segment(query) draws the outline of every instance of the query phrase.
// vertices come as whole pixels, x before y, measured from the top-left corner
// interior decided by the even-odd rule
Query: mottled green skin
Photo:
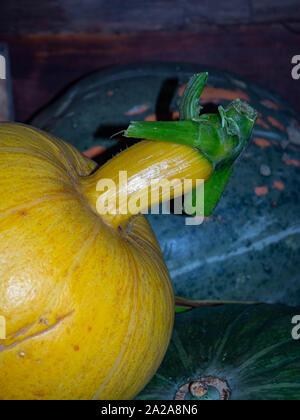
[[[165,358],[157,374],[137,398],[147,400],[173,400],[178,390],[183,384],[206,377],[215,377],[226,381],[231,391],[230,400],[300,400],[300,341],[293,340],[291,333],[293,326],[290,321],[298,313],[295,309],[280,305],[243,306],[237,305],[230,305],[216,308],[199,308],[186,313],[176,315],[175,324],[172,340]],[[215,388],[210,388],[208,394],[200,399],[215,399],[219,397]],[[194,399],[191,394],[187,394],[186,399]]]
[[[71,89],[34,119],[33,124],[69,141],[83,151],[96,145],[115,146],[117,142],[106,137],[107,128],[110,135],[126,127],[131,120],[142,120],[158,111],[158,119],[168,119],[168,110],[178,110],[178,87],[185,83],[194,72],[209,71],[208,86],[237,92],[242,99],[249,97],[249,102],[261,115],[270,128],[266,128],[258,122],[254,130],[254,137],[266,139],[270,143],[265,149],[252,142],[237,164],[228,186],[211,220],[198,227],[186,226],[184,216],[152,215],[149,219],[156,233],[172,278],[176,294],[198,299],[215,299],[261,301],[269,303],[277,302],[293,305],[300,305],[300,169],[300,145],[296,144],[300,137],[299,118],[282,100],[272,93],[253,83],[227,73],[195,65],[157,64],[149,64],[109,69],[90,76],[75,84]],[[143,113],[127,116],[129,110],[139,105],[150,106]],[[259,197],[255,192],[255,187],[268,187],[268,194]],[[261,175],[261,165],[268,165],[272,172],[270,177]],[[268,121],[268,117],[275,118],[285,130],[275,127]],[[280,181],[284,186],[284,191],[274,187],[274,181]],[[279,109],[270,108],[270,104],[263,102],[267,99],[276,105]],[[229,101],[216,99],[217,103],[225,106]],[[99,160],[100,164],[108,158],[109,153]],[[289,165],[284,162],[287,158],[294,162]],[[118,152],[112,147],[112,154]]]

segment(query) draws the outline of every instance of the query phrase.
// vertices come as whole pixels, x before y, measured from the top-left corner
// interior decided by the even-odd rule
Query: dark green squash
[[[228,73],[195,65],[159,64],[148,64],[109,69],[90,76],[75,84],[59,99],[37,116],[32,123],[72,143],[82,151],[100,145],[110,149],[97,160],[101,164],[121,147],[126,147],[128,143],[110,139],[111,135],[125,129],[131,120],[151,120],[156,116],[160,121],[177,117],[179,95],[183,91],[182,87],[193,73],[209,71],[208,87],[202,93],[202,104],[206,111],[212,112],[218,103],[225,106],[229,101],[237,97],[247,101],[261,114],[254,131],[254,140],[238,162],[222,199],[211,218],[198,227],[186,226],[184,216],[149,215],[149,219],[155,231],[163,251],[172,278],[176,293],[199,299],[214,299],[262,301],[268,303],[279,302],[291,305],[300,305],[300,121],[298,115],[283,101],[274,94],[255,84]]]
[[[172,340],[164,360],[156,375],[136,399],[143,400],[191,400],[196,399],[221,400],[300,400],[300,342],[292,339],[292,318],[298,313],[295,309],[280,305],[261,305],[257,306],[225,305],[217,308],[200,308],[184,313],[176,315],[175,324]]]

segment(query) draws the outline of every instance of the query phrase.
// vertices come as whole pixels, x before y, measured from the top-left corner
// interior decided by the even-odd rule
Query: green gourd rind
[[[226,399],[237,400],[300,400],[300,341],[292,339],[292,331],[294,327],[291,320],[297,313],[297,309],[279,305],[251,305],[247,306],[237,305],[225,305],[217,308],[208,307],[196,309],[176,315],[175,324],[172,340],[164,360],[157,374],[137,398],[141,400],[173,400],[181,387],[185,384],[205,378],[212,378],[217,379],[227,384],[230,391]],[[206,395],[198,399],[216,399],[216,389],[209,387]],[[183,399],[196,399],[188,391]]]

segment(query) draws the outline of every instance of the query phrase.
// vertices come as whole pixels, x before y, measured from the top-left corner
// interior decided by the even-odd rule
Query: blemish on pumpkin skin
[[[240,89],[234,90],[225,89],[221,88],[216,88],[212,86],[207,86],[204,90],[199,101],[200,103],[211,102],[215,103],[219,103],[220,99],[231,101],[232,101],[239,98],[239,99],[244,100],[250,102],[250,97],[244,92]]]
[[[259,114],[259,116],[257,120],[257,124],[261,125],[262,126],[266,129],[270,129],[270,126],[263,120],[262,115],[263,114]]]
[[[268,187],[263,186],[261,187],[256,187],[255,190],[255,194],[258,196],[262,196],[267,195],[269,191],[268,188]]]
[[[92,148],[86,151],[82,153],[87,157],[91,159],[105,152],[106,148],[102,146],[96,146]]]
[[[77,352],[78,350],[79,352],[80,347],[79,349],[79,345],[78,347],[77,345],[73,347],[75,349],[73,350]]]
[[[144,121],[157,121],[157,117],[156,114],[150,114],[146,117],[145,117]]]
[[[43,397],[46,395],[41,391],[36,391],[38,392],[34,392],[33,395],[37,397]]]
[[[89,333],[90,332],[92,331],[92,327],[89,326],[88,329]]]
[[[150,105],[145,105],[145,104],[143,105],[137,105],[132,108],[126,112],[125,111],[125,115],[130,116],[138,115],[143,113],[149,109],[150,107]]]
[[[300,167],[300,162],[298,160],[292,159],[287,159],[283,161],[289,166],[293,166]]]
[[[262,138],[255,137],[253,140],[256,145],[263,149],[267,147],[270,147],[271,145],[270,141],[267,140]]]
[[[268,116],[267,118],[270,123],[275,127],[279,129],[284,132],[286,132],[286,128],[278,121],[273,117],[272,116]]]
[[[294,147],[296,146],[289,145],[288,148],[293,151],[296,152],[300,152],[300,148]]]
[[[275,188],[281,191],[285,190],[285,186],[282,182],[278,181],[274,181],[273,186]]]
[[[276,110],[279,110],[280,109],[279,105],[268,99],[265,99],[261,101],[262,104],[268,108]]]
[[[28,215],[27,211],[23,210],[19,212],[19,215],[23,217],[29,216]]]
[[[172,120],[176,121],[180,119],[180,116],[179,111],[173,111],[172,114]]]

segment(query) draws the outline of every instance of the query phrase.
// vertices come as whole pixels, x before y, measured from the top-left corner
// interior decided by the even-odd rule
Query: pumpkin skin
[[[104,222],[94,210],[86,189],[90,174],[95,171],[97,165],[66,143],[29,126],[0,123],[0,188],[2,197],[0,205],[0,310],[7,322],[7,340],[0,340],[0,399],[131,399],[145,386],[159,366],[167,348],[172,330],[174,314],[174,298],[169,276],[158,244],[145,216],[137,216],[131,223],[131,230],[122,234]]]
[[[300,400],[300,374],[299,341],[293,340],[291,333],[293,328],[292,319],[298,313],[295,309],[280,305],[262,305],[258,306],[226,305],[218,308],[201,308],[176,315],[173,336],[165,358],[159,370],[152,380],[137,398],[141,400],[171,400],[175,399],[198,400],[217,400],[221,399],[240,400]],[[183,386],[204,379],[204,384],[208,385],[207,393],[200,397],[191,394],[188,387]],[[184,388],[184,393],[177,392]]]
[[[236,97],[246,100],[261,114],[254,130],[254,139],[238,163],[214,215],[197,228],[187,229],[184,217],[173,215],[169,217],[153,215],[147,216],[160,243],[176,294],[201,299],[215,299],[261,301],[269,303],[279,302],[291,305],[300,305],[300,285],[299,281],[300,261],[300,215],[299,211],[300,193],[300,124],[298,115],[279,97],[256,84],[226,72],[187,64],[148,64],[121,67],[97,73],[82,80],[69,89],[67,93],[38,115],[34,120],[34,124],[72,142],[82,151],[98,145],[108,148],[116,145],[116,141],[108,138],[112,134],[127,126],[130,120],[154,119],[157,113],[158,120],[176,118],[179,97],[182,93],[182,87],[193,73],[209,70],[208,86],[203,92],[201,105],[213,106],[220,104],[225,105]],[[268,168],[272,170],[270,176],[262,175],[268,173]]]

